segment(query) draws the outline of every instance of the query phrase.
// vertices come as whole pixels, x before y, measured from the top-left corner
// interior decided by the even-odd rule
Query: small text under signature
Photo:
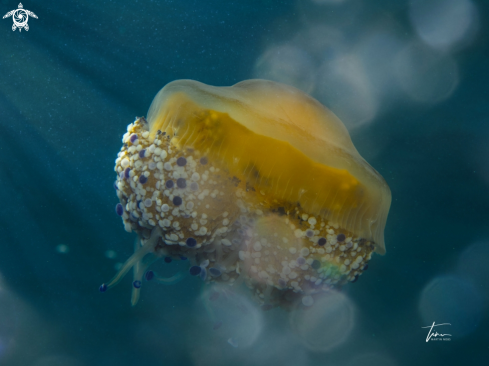
[[[422,327],[423,328],[430,328],[426,340],[427,343],[432,337],[438,337],[451,336],[451,334],[440,334],[435,331],[436,332],[433,332],[433,328],[437,326],[450,325],[452,325],[449,323],[435,324],[435,322],[432,322],[434,323],[430,326]]]

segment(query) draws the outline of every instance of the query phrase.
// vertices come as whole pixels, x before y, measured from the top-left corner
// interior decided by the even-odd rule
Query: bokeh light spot
[[[243,295],[224,285],[214,285],[206,289],[202,294],[201,299],[213,323],[221,322],[222,324],[215,332],[221,337],[223,344],[231,339],[231,343],[233,347],[246,348],[252,345],[256,340],[260,334],[262,329],[262,313],[255,304],[250,301],[248,297]]]
[[[474,5],[470,0],[416,0],[411,2],[410,11],[410,15],[411,21],[419,37],[426,43],[432,47],[443,49],[449,48],[463,40],[471,33],[471,27],[475,26],[477,18],[477,10]]]
[[[457,271],[460,276],[472,282],[484,298],[486,305],[489,299],[489,242],[485,241],[480,241],[469,246],[461,255],[458,262]]]
[[[446,99],[453,93],[457,86],[459,81],[458,67],[454,60],[447,55],[431,49],[421,44],[413,43],[400,52],[395,61],[397,79],[405,92],[412,100],[427,103],[436,103]]]
[[[348,366],[395,366],[398,364],[388,356],[378,353],[367,353],[356,357],[348,363]]]
[[[419,303],[419,311],[423,320],[423,326],[428,326],[435,322],[436,324],[443,323],[450,323],[451,325],[447,331],[453,337],[460,337],[468,334],[475,330],[481,317],[482,308],[481,297],[475,288],[471,283],[453,275],[446,275],[437,277],[427,284],[422,291]]]
[[[366,74],[361,61],[355,55],[346,55],[333,60],[325,62],[318,70],[316,90],[314,94],[317,98],[333,111],[345,124],[349,129],[357,127],[373,120],[376,115],[378,106],[377,100],[372,90],[371,84]]]
[[[290,85],[302,90],[307,93],[311,93],[314,87],[314,75],[315,68],[308,53],[296,47],[286,45],[269,48],[256,62],[254,70],[254,78],[266,79]]]
[[[110,259],[113,259],[117,257],[117,253],[113,250],[108,250],[105,252],[105,256]]]
[[[56,246],[55,250],[59,253],[63,254],[67,254],[69,251],[69,247],[67,245],[63,244],[60,244]]]
[[[315,298],[313,305],[305,309],[298,309],[292,312],[290,316],[291,326],[297,333],[306,347],[314,351],[323,352],[329,351],[337,347],[346,341],[354,326],[354,310],[353,305],[349,299],[342,293],[333,290]]]
[[[62,355],[54,355],[50,356],[44,357],[34,363],[32,366],[84,366],[85,364],[80,361],[68,356]]]

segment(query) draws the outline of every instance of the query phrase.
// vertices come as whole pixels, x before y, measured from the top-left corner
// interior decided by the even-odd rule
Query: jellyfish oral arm
[[[161,234],[159,232],[159,228],[155,228],[152,232],[150,237],[140,248],[136,249],[134,254],[127,260],[118,272],[106,285],[108,290],[113,287],[120,282],[121,279],[128,273],[130,269],[136,266],[140,266],[140,263],[145,256],[150,253],[154,253],[154,249]]]

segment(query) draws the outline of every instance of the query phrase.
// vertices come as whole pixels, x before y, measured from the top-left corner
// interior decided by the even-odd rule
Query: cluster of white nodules
[[[337,224],[324,221],[300,212],[298,208],[289,213],[284,210],[271,221],[269,217],[256,214],[256,220],[250,220],[244,215],[238,220],[242,225],[241,231],[245,236],[239,255],[241,261],[240,266],[245,266],[251,281],[264,283],[268,286],[257,286],[252,283],[249,287],[255,288],[256,294],[265,304],[269,301],[273,301],[272,287],[282,290],[304,295],[302,302],[304,306],[309,306],[313,303],[311,295],[325,291],[348,282],[355,282],[367,267],[373,251],[373,244],[363,239],[352,236],[346,236]],[[264,225],[266,229],[260,227]]]
[[[228,186],[218,179],[220,170],[208,164],[207,159],[198,152],[188,149],[182,151],[175,146],[174,138],[159,130],[154,139],[150,139],[145,119],[141,118],[128,126],[127,132],[123,137],[123,146],[116,160],[115,171],[119,174],[116,183],[117,193],[122,207],[116,209],[123,219],[126,231],[135,231],[139,233],[159,227],[164,234],[164,243],[168,245],[178,245],[190,248],[199,248],[214,241],[229,231],[229,218],[226,210],[227,204],[215,204],[221,202]]]

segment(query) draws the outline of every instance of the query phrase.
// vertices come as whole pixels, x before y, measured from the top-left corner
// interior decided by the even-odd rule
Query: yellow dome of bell
[[[155,97],[148,114],[151,137],[159,130],[176,136],[176,140],[181,147],[192,147],[204,152],[212,159],[220,161],[232,175],[269,197],[271,201],[278,200],[283,204],[298,205],[309,215],[318,215],[363,238],[374,242],[378,253],[386,253],[383,233],[391,201],[390,189],[383,178],[360,155],[353,145],[347,130],[341,121],[329,110],[313,98],[295,88],[267,80],[247,80],[230,87],[215,87],[191,80],[180,80],[168,84]]]

